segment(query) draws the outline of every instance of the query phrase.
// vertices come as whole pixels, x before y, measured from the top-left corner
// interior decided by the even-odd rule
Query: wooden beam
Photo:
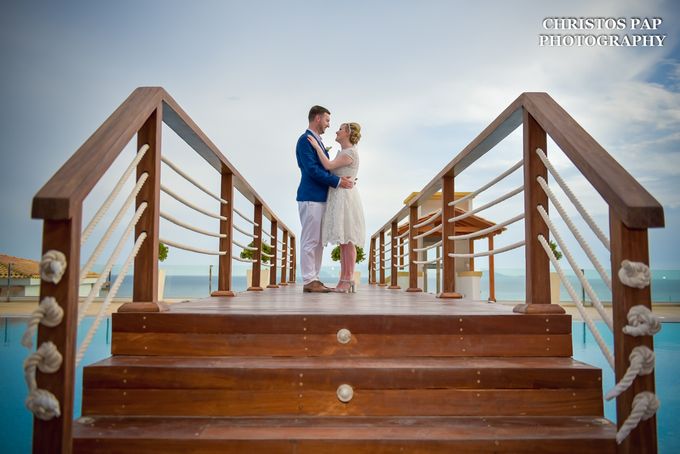
[[[386,286],[385,265],[385,234],[384,230],[379,232],[379,252],[380,280],[378,284],[381,288],[382,287]]]
[[[255,203],[254,206],[253,224],[254,245],[255,251],[253,251],[253,258],[251,280],[251,284],[247,291],[262,291],[263,289],[260,285],[261,265],[262,229],[262,213],[263,209],[261,203]]]
[[[442,176],[442,203],[441,207],[442,239],[442,254],[443,280],[442,291],[438,295],[439,298],[462,298],[462,295],[456,292],[455,281],[456,272],[455,269],[455,258],[449,256],[449,253],[455,253],[455,241],[448,239],[456,234],[455,225],[456,224],[447,220],[455,216],[455,207],[449,206],[449,202],[453,202],[455,194],[454,187],[454,176]]]
[[[145,232],[147,235],[134,261],[133,289],[132,302],[123,304],[118,310],[122,312],[157,312],[167,310],[167,306],[158,300],[158,275],[160,192],[161,137],[162,131],[162,112],[160,106],[152,113],[139,131],[137,137],[137,149],[148,144],[149,148],[137,166],[136,173],[137,181],[144,173],[148,173],[148,177],[136,198],[136,209],[143,203],[148,203],[146,208],[135,227],[135,239]]]
[[[216,297],[222,296],[227,297],[233,297],[235,294],[232,289],[232,252],[233,230],[233,209],[234,199],[233,174],[225,167],[222,172],[221,177],[221,198],[228,202],[225,204],[220,204],[220,214],[227,220],[220,220],[220,233],[227,236],[219,239],[219,250],[227,252],[219,257],[218,286],[217,291],[212,292],[211,296]]]
[[[55,284],[41,280],[40,289],[41,300],[46,297],[54,297],[64,311],[62,322],[53,328],[38,324],[37,345],[50,341],[56,345],[63,358],[61,367],[54,373],[43,373],[36,369],[37,386],[52,393],[59,402],[61,415],[48,421],[33,418],[33,453],[70,453],[72,449],[72,432],[75,372],[75,364],[80,272],[79,268],[80,254],[81,212],[75,211],[73,219],[53,221],[45,220],[43,227],[43,237],[42,254],[54,249],[65,254],[67,265],[66,270],[59,283]]]
[[[495,263],[494,254],[488,256],[489,260],[489,301],[496,302],[495,289]],[[488,235],[488,250],[493,250],[494,246],[493,233]]]
[[[290,253],[291,246],[289,246],[289,235],[287,230],[283,231],[282,247],[281,270],[281,282],[278,284],[282,286],[287,286],[286,278],[286,274],[289,273],[289,266],[291,266],[291,272],[292,270],[292,264],[289,265],[289,261]]]
[[[398,240],[397,238],[398,234],[398,226],[397,222],[393,222],[391,228],[391,262],[390,260],[391,268],[391,280],[390,284],[389,289],[400,289],[400,286],[398,284],[398,259],[394,256],[398,254],[397,244]]]
[[[370,241],[369,262],[369,284],[376,285],[376,255],[375,251],[376,243],[376,239],[371,237]]]
[[[290,269],[290,273],[289,282],[294,283],[296,282],[296,240],[295,236],[291,236],[289,241],[290,247],[290,253],[288,254],[290,258],[289,263]]]
[[[525,109],[523,122],[524,146],[524,173],[525,247],[526,303],[515,306],[514,311],[520,313],[548,314],[553,313],[564,313],[564,309],[557,305],[551,304],[550,285],[550,262],[538,240],[539,235],[549,239],[549,229],[537,211],[537,206],[542,205],[548,212],[548,198],[536,179],[540,176],[547,180],[547,169],[535,152],[538,147],[547,153],[547,140],[546,133],[531,115]]]
[[[271,255],[274,255],[269,261],[271,265],[269,278],[270,278],[267,288],[276,288],[280,287],[276,284],[277,278],[277,265],[276,260],[278,247],[277,246],[277,237],[278,231],[277,220],[272,220],[270,227],[270,231],[271,239],[270,237]],[[282,281],[285,281],[286,268],[282,268],[281,273],[282,277]]]
[[[641,305],[651,310],[651,286],[641,289],[625,286],[618,277],[618,272],[624,259],[649,265],[648,238],[647,229],[631,229],[626,227],[613,208],[610,208],[610,230],[613,312],[615,367],[615,381],[619,382],[627,370],[631,352],[637,346],[645,346],[653,350],[653,338],[649,336],[634,337],[622,333],[622,327],[628,325],[627,316],[632,306]],[[617,453],[657,453],[657,443],[656,415],[649,419],[641,421],[618,448]],[[617,423],[619,429],[630,414],[634,397],[639,393],[644,391],[655,392],[655,373],[637,376],[630,387],[616,399]]]
[[[416,230],[412,227],[418,223],[418,206],[412,204],[409,208],[409,241],[408,245],[409,251],[409,287],[405,290],[408,292],[423,292],[418,286],[418,265],[414,263],[419,256],[415,250],[417,241],[414,237],[416,236]]]

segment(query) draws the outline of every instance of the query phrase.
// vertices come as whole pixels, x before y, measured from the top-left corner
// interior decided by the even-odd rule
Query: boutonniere
[[[332,148],[332,146],[326,146],[325,149],[326,152],[330,152]]]

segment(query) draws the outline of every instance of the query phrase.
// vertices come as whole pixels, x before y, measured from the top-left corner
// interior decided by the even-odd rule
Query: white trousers
[[[301,243],[299,249],[303,283],[306,284],[319,279],[319,275],[321,267],[323,255],[323,245],[321,241],[321,229],[322,219],[326,209],[326,202],[299,201],[298,204],[300,219],[302,228],[301,233]]]

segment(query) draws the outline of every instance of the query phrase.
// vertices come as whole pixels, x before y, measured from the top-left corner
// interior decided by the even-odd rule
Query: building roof
[[[11,263],[11,274],[10,279],[15,279],[40,278],[39,263],[40,262],[32,260],[8,255],[0,254],[0,279],[8,279],[8,268]],[[89,278],[95,278],[99,277],[99,273],[89,272],[86,277]]]

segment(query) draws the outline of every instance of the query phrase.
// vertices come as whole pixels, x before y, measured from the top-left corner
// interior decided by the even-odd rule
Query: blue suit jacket
[[[309,142],[306,136],[310,135],[315,140],[314,135],[308,131],[304,131],[306,132],[297,140],[296,151],[297,164],[301,171],[301,180],[298,188],[296,200],[303,201],[326,202],[329,187],[337,187],[340,180],[339,176],[334,175],[323,167],[317,153]],[[323,144],[317,140],[322,149],[324,148]],[[328,153],[324,151],[327,157]]]

